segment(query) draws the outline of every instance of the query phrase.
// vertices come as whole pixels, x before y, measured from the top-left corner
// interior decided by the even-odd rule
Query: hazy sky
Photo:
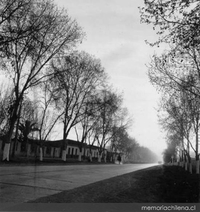
[[[160,155],[163,150],[166,146],[158,124],[157,113],[155,109],[159,100],[158,95],[155,89],[150,83],[147,74],[147,68],[145,64],[150,63],[150,55],[152,55],[155,50],[146,44],[144,40],[155,41],[155,33],[150,25],[140,24],[140,16],[138,6],[142,6],[144,0],[54,0],[58,5],[63,6],[67,9],[70,16],[76,20],[86,34],[86,38],[83,42],[80,48],[100,59],[103,67],[104,67],[110,78],[110,82],[116,90],[124,93],[124,104],[128,109],[133,118],[134,122],[132,127],[129,131],[129,134],[133,137],[135,137],[140,144],[149,148]]]

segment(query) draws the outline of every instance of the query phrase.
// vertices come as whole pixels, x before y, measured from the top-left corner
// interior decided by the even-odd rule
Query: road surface
[[[22,203],[42,197],[61,192],[61,191],[68,190],[85,185],[120,175],[132,172],[138,170],[150,167],[157,164],[125,164],[121,165],[111,164],[105,164],[103,165],[65,165],[56,166],[58,165],[38,166],[4,166],[0,167],[0,203]]]

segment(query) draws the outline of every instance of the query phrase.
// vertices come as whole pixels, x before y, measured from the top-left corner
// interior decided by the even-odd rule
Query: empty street
[[[125,164],[121,165],[113,164],[105,164],[103,165],[70,165],[64,166],[64,165],[32,166],[4,166],[0,167],[0,203],[21,203],[41,197],[61,192],[61,191],[68,190],[102,180],[121,175],[142,169],[150,167],[156,164]]]

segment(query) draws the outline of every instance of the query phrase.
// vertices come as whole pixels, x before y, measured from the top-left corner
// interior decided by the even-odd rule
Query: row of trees
[[[142,157],[150,152],[146,149],[141,147],[133,148],[136,143],[134,139],[131,140],[128,135],[127,130],[130,125],[131,121],[128,115],[127,109],[123,107],[123,100],[122,95],[113,90],[108,84],[107,75],[99,60],[84,51],[80,52],[75,49],[76,45],[82,42],[84,37],[84,33],[79,25],[70,17],[65,9],[61,9],[56,6],[53,1],[47,0],[3,0],[0,4],[0,54],[1,74],[8,82],[2,83],[0,93],[0,137],[4,141],[3,160],[9,160],[10,154],[10,144],[14,138],[14,145],[18,139],[22,143],[24,150],[28,152],[27,145],[33,139],[39,141],[40,151],[42,161],[42,150],[44,142],[51,138],[57,132],[62,134],[62,160],[66,160],[67,139],[72,131],[76,134],[77,140],[80,144],[80,153],[79,160],[81,160],[82,144],[86,142],[91,145],[99,145],[99,161],[100,161],[106,145],[119,146],[114,150],[122,153],[131,155],[136,150],[140,152],[138,157]],[[12,157],[16,153],[13,150]],[[120,147],[123,142],[124,147]]]
[[[114,152],[122,152],[124,156],[125,161],[130,162],[153,163],[157,161],[157,159],[158,159],[156,154],[154,153],[149,149],[140,145],[135,138],[130,137],[123,125],[121,128],[116,129],[117,131],[112,139],[111,146]]]
[[[23,103],[26,96],[30,91],[30,90],[39,86],[49,78],[52,73],[48,67],[53,59],[57,56],[63,55],[68,52],[76,43],[81,41],[83,37],[83,34],[81,29],[76,22],[72,20],[64,9],[59,9],[52,1],[20,0],[16,1],[12,0],[11,1],[3,0],[0,4],[1,21],[0,24],[0,39],[1,69],[12,81],[10,98],[8,106],[8,118],[4,135],[5,142],[3,159],[9,160],[9,152],[11,140],[15,129],[18,131],[19,121]]]
[[[187,0],[181,0],[161,1],[157,0],[153,1],[145,0],[145,6],[140,9],[142,23],[152,24],[154,30],[155,30],[159,38],[153,43],[149,43],[153,46],[162,46],[164,43],[166,48],[160,55],[153,55],[152,60],[148,67],[149,72],[149,77],[152,83],[158,90],[161,94],[160,108],[159,111],[160,122],[166,132],[167,148],[164,152],[164,160],[169,161],[172,159],[178,159],[184,163],[187,170],[188,166],[191,173],[192,172],[191,157],[192,151],[195,156],[196,162],[196,173],[199,173],[199,140],[200,118],[200,34],[200,6],[199,1]]]

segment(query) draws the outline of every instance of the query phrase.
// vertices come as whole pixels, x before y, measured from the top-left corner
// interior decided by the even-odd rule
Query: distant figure
[[[119,154],[117,160],[119,161],[119,165],[121,162],[121,156]]]

